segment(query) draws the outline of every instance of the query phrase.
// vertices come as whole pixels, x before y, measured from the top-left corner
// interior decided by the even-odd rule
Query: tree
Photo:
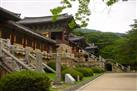
[[[77,1],[79,3],[79,7],[76,13],[75,12],[75,17],[74,17],[76,21],[79,21],[80,22],[80,26],[82,27],[86,27],[88,24],[89,18],[87,17],[91,15],[91,13],[89,7],[88,7],[91,0],[61,0],[62,6],[59,6],[53,9],[51,9],[51,13],[53,14],[53,21],[56,21],[57,17],[59,16],[62,11],[68,8],[71,8],[72,10],[72,3]],[[108,7],[113,5],[115,3],[119,1],[120,0],[102,0]],[[76,23],[72,23],[75,21],[71,21],[72,24],[71,24],[70,28],[72,28],[76,26],[74,24]],[[126,0],[122,0],[124,1]]]
[[[73,31],[73,33],[79,36],[84,36],[87,42],[90,43],[96,43],[94,44],[98,46],[100,51],[100,55],[104,57],[104,58],[113,59],[115,58],[115,49],[116,51],[118,44],[119,46],[124,34],[120,34],[108,32],[101,32],[96,30],[86,29],[77,29]]]
[[[127,40],[122,44],[121,45],[120,49],[119,50],[119,54],[117,55],[121,58],[117,58],[119,61],[120,62],[124,64],[129,64],[134,65],[132,64],[137,64],[137,50],[136,52],[137,48],[137,20],[135,20],[135,22],[132,26],[131,24],[132,29],[128,32],[127,36]]]

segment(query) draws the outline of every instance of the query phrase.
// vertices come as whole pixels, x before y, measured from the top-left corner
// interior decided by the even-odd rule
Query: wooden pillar
[[[35,50],[37,47],[37,42],[35,40],[34,45]]]
[[[2,30],[0,30],[0,39],[2,36]]]
[[[41,41],[41,51],[45,50],[44,49],[44,45]]]
[[[32,41],[32,45],[33,51],[35,49],[34,46],[34,41]]]
[[[25,48],[25,38],[23,36],[22,41],[23,48]]]
[[[13,39],[14,40],[13,43],[16,43],[16,34],[14,34]]]
[[[3,56],[2,52],[3,44],[1,38],[0,41],[0,57],[2,57]]]
[[[28,46],[28,41],[26,36],[25,41],[25,47]]]
[[[13,45],[14,43],[15,40],[16,42],[16,39],[14,34],[13,31],[10,35],[11,44]]]
[[[49,52],[49,46],[46,42],[45,46],[45,50],[47,51],[48,54]]]
[[[62,39],[61,39],[63,43],[64,41],[64,31],[62,31]]]

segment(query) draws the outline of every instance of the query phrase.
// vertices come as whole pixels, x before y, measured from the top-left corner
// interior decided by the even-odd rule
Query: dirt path
[[[79,89],[75,91],[137,91],[137,73],[105,73],[105,74],[98,78],[93,81],[92,81],[89,83],[85,85]]]

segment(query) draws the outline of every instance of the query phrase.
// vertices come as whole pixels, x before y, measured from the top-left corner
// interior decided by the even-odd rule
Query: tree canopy
[[[135,21],[134,24],[131,25],[132,29],[128,32],[127,33],[127,34],[114,33],[108,32],[103,32],[92,30],[88,30],[80,29],[74,30],[74,34],[81,36],[84,36],[87,42],[92,43],[94,43],[99,47],[100,51],[100,55],[107,59],[112,59],[117,62],[122,64],[126,64],[133,65],[137,64],[137,20],[133,20]]]
[[[51,13],[53,14],[53,21],[56,21],[57,18],[63,10],[68,9],[68,8],[73,9],[72,7],[72,3],[77,2],[78,2],[79,5],[77,6],[79,6],[77,12],[76,11],[74,18],[76,19],[74,20],[80,22],[79,26],[80,25],[82,27],[86,27],[88,24],[89,18],[87,17],[91,15],[91,12],[89,8],[89,2],[90,4],[91,0],[60,0],[60,1],[62,5],[62,6],[55,7],[54,9],[51,9]],[[119,1],[120,0],[102,0],[108,7],[113,5],[115,3]],[[73,26],[69,26],[72,28],[76,25],[70,24]]]

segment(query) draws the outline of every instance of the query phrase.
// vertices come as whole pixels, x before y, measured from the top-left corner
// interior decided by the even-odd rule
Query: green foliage
[[[74,70],[76,69],[68,68],[70,69],[64,69],[66,70],[62,71],[62,78],[64,81],[65,75],[66,74],[68,74],[66,73],[73,75],[71,76],[75,78],[76,81],[78,76],[79,76],[81,81],[83,78],[83,74],[78,71]]]
[[[15,72],[7,75],[3,78],[0,80],[0,91],[49,91],[50,83],[50,81],[46,74],[42,73],[27,71],[23,71],[19,72]]]
[[[126,34],[115,33],[107,32],[101,32],[96,30],[84,29],[77,29],[73,31],[73,33],[79,36],[84,36],[87,42],[90,43],[95,43],[95,46],[96,44],[99,48],[100,52],[99,52],[101,56],[102,56],[107,59],[107,58],[109,59],[113,59],[115,58],[115,54],[117,50],[117,47],[118,49],[120,43],[114,41],[121,40],[122,40],[124,35]]]
[[[61,65],[61,71],[66,70],[68,67],[65,65]]]
[[[110,6],[119,1],[120,0],[104,0],[107,5]]]
[[[57,19],[59,15],[59,13],[61,13],[65,7],[57,7],[55,8],[50,10],[51,12],[54,16],[53,15],[52,19],[54,23]]]
[[[92,69],[94,73],[101,73],[105,71],[101,68],[95,67],[90,68]]]
[[[76,31],[75,29],[73,33],[80,36],[84,36],[87,41],[87,42],[91,43],[95,43],[100,49],[104,48],[105,46],[113,44],[114,41],[118,39],[122,36],[123,36],[123,34],[119,34],[108,32],[102,32],[94,30],[86,29],[76,29]]]
[[[93,76],[93,72],[92,69],[83,67],[79,67],[81,68],[75,68],[76,70],[82,73],[84,77]]]
[[[88,7],[91,0],[61,0],[61,2],[62,6],[57,7],[53,9],[51,9],[51,11],[53,15],[53,21],[56,21],[57,18],[60,13],[64,10],[69,8],[72,9],[73,8],[72,5],[74,4],[71,4],[77,1],[79,3],[78,7],[79,5],[77,12],[75,14],[75,20],[79,22],[80,22],[80,26],[82,27],[86,27],[88,24],[89,18],[87,17],[91,15],[91,11],[90,11],[89,7]],[[103,0],[106,4],[107,6],[111,6],[119,0]],[[72,28],[72,27],[73,26],[69,27]]]
[[[70,29],[71,27],[71,29],[75,28],[76,24],[74,20],[71,20],[68,25]]]
[[[137,50],[136,52],[137,48],[137,20],[135,20],[135,22],[132,26],[132,30],[129,31],[126,37],[126,40],[120,44],[120,45],[117,56],[116,58],[119,63],[126,64],[137,64]]]

